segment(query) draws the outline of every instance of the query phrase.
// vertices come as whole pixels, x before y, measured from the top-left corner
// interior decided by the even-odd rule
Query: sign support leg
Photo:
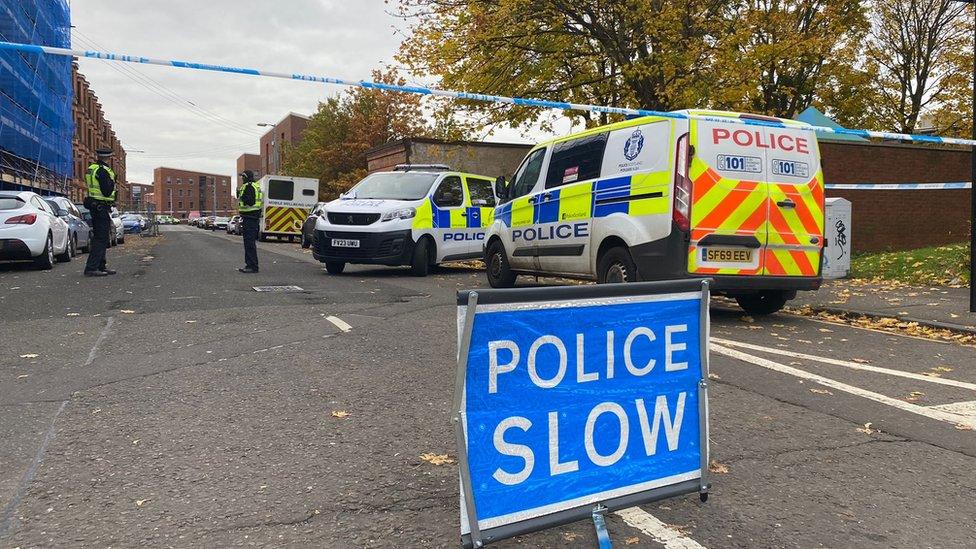
[[[612,544],[603,514],[608,509],[601,505],[597,505],[593,510],[591,515],[595,527],[598,544],[599,549],[612,549]]]

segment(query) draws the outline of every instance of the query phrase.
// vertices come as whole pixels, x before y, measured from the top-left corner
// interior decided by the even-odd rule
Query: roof
[[[828,117],[815,107],[810,106],[795,117],[795,120],[805,122],[813,126],[817,126],[828,127],[838,129],[846,129],[835,121]],[[845,134],[835,134],[818,132],[818,140],[823,141],[842,141],[865,142],[870,140],[857,136]]]

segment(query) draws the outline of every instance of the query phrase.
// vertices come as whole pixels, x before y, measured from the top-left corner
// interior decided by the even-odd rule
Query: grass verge
[[[969,265],[970,251],[967,243],[895,252],[875,252],[855,255],[852,260],[852,277],[876,281],[897,281],[917,285],[966,286],[969,281]]]

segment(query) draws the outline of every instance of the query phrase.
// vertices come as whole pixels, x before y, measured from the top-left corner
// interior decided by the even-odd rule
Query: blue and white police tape
[[[976,140],[853,129],[812,126],[798,123],[789,125],[773,120],[749,118],[733,118],[676,112],[670,112],[573,103],[527,98],[510,97],[413,86],[392,85],[364,80],[353,80],[296,73],[286,73],[204,63],[157,59],[134,55],[110,53],[90,50],[75,50],[63,48],[0,41],[0,50],[10,50],[30,53],[79,57],[133,63],[169,66],[187,69],[221,72],[323,83],[443,97],[456,99],[509,104],[558,110],[595,112],[633,116],[655,116],[679,119],[693,119],[719,123],[754,125],[758,126],[803,128],[821,133],[850,135],[864,138],[976,146]]]
[[[856,183],[842,184],[828,183],[825,185],[828,190],[832,189],[845,190],[934,190],[957,189],[971,189],[973,185],[969,182],[948,182],[946,183]]]

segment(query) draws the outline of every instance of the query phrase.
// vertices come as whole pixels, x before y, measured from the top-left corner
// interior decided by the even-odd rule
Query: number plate
[[[704,262],[729,263],[752,263],[752,256],[753,250],[741,248],[710,248],[702,248],[702,258]]]
[[[342,239],[332,239],[332,247],[356,248],[360,247],[360,240]]]

